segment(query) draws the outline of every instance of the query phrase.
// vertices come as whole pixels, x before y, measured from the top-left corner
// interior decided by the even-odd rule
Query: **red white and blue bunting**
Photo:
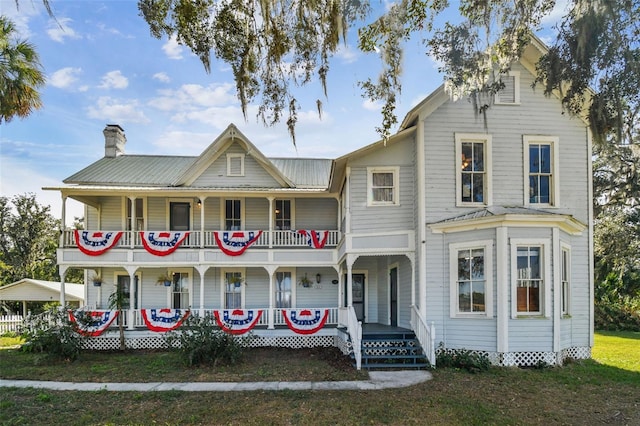
[[[328,318],[329,310],[327,309],[291,309],[283,311],[283,317],[289,329],[299,334],[313,334],[320,330],[325,324]]]
[[[233,256],[237,256],[243,254],[245,250],[257,240],[263,232],[261,231],[213,231],[214,237],[217,245],[226,255]]]
[[[328,239],[329,231],[302,230],[292,231],[307,238],[307,244],[311,247],[318,249],[320,249],[324,247]]]
[[[154,332],[167,332],[175,329],[181,326],[184,321],[190,314],[189,310],[162,308],[164,309],[142,309],[141,312],[143,320],[148,329]]]
[[[255,327],[259,320],[262,314],[262,310],[254,309],[234,309],[232,310],[214,310],[214,315],[217,323],[220,328],[227,333],[237,335],[246,333]]]
[[[118,310],[104,310],[88,311],[78,310],[76,311],[68,310],[69,316],[71,322],[76,326],[77,332],[83,335],[95,337],[101,335],[111,324],[118,316]]]
[[[116,245],[122,235],[122,231],[89,231],[75,230],[75,239],[77,246],[82,253],[92,256],[97,256],[104,253]]]
[[[165,256],[173,253],[189,234],[189,231],[141,231],[140,234],[144,248],[150,253],[159,256]]]

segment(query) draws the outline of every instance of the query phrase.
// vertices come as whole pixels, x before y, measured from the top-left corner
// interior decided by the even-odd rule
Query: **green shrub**
[[[203,364],[215,366],[219,364],[234,364],[241,361],[248,337],[239,337],[228,334],[218,328],[212,315],[206,315],[202,317],[195,313],[188,317],[180,328],[165,334],[164,339],[169,349],[178,351],[182,356],[183,361],[191,366]]]
[[[445,349],[442,342],[437,350],[436,361],[437,368],[455,368],[464,369],[470,372],[475,373],[488,370],[491,364],[488,358],[485,354],[465,349]]]
[[[76,332],[76,326],[69,320],[67,312],[54,307],[52,307],[44,313],[27,317],[24,324],[21,329],[20,333],[25,342],[21,347],[23,351],[44,353],[51,357],[66,360],[74,360],[78,358],[81,352],[86,337]]]
[[[623,331],[640,331],[640,298],[606,296],[596,300],[594,314],[594,324],[595,328],[600,330]]]

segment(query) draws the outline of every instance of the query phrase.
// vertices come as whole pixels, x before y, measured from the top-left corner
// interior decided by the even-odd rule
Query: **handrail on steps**
[[[417,338],[420,343],[431,366],[435,368],[436,364],[435,347],[435,326],[433,322],[428,326],[426,322],[414,304],[411,310],[411,324]]]
[[[349,306],[345,308],[339,308],[340,313],[341,313],[339,321],[343,326],[346,325],[348,334],[350,335],[357,370],[361,370],[361,363],[362,355],[361,357],[362,327],[362,323],[358,320],[353,306]]]

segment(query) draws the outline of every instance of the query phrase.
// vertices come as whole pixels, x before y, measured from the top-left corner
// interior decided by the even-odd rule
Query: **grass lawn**
[[[363,424],[497,425],[624,424],[640,424],[640,372],[638,368],[640,333],[597,333],[593,360],[571,363],[562,368],[531,369],[493,368],[487,373],[473,374],[453,369],[435,369],[433,380],[407,388],[376,391],[263,391],[233,393],[133,392],[61,392],[33,389],[1,389],[0,394],[0,425],[34,424],[63,424],[74,425],[103,424]],[[32,354],[30,361],[10,350],[0,351],[0,377],[5,378],[28,371],[35,378],[53,374],[36,372],[58,370],[69,379],[91,378],[99,382],[115,376],[135,378],[145,374],[150,382],[169,373],[175,382],[183,377],[196,377],[198,373],[166,359],[167,354],[151,353],[139,363],[129,366],[125,363],[118,369],[109,366],[104,359],[94,358],[84,366],[80,363],[50,365]],[[302,380],[327,374],[325,368],[347,374],[343,364],[333,356],[323,356],[313,350],[294,353],[275,351],[278,356],[258,355],[243,366],[225,372],[230,377],[238,377],[238,372],[253,377],[297,377]],[[199,372],[204,376],[218,372]],[[324,366],[308,368],[316,363]]]

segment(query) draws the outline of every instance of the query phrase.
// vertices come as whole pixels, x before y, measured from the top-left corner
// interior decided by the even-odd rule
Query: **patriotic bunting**
[[[227,333],[237,335],[246,333],[255,327],[261,316],[263,310],[245,309],[235,309],[231,310],[214,310],[214,315],[217,323],[220,328]]]
[[[291,309],[287,310],[283,310],[284,319],[289,329],[299,334],[314,334],[324,326],[328,318],[329,310],[327,309]]]
[[[157,256],[165,256],[173,253],[189,234],[189,231],[140,231],[140,234],[144,248],[150,253]]]
[[[263,231],[213,231],[214,237],[217,245],[226,255],[233,256],[237,256],[243,254],[245,250],[259,238]]]
[[[122,235],[122,231],[89,231],[75,230],[75,241],[80,251],[87,255],[93,256],[97,256],[102,254],[116,245]]]
[[[142,309],[141,312],[143,320],[148,329],[154,332],[165,332],[173,330],[179,327],[190,314],[190,310],[172,309],[165,308],[163,309]]]
[[[118,310],[85,311],[79,310],[76,311],[68,310],[70,321],[76,326],[77,332],[83,335],[95,337],[100,335],[108,328],[118,315]]]
[[[324,247],[328,239],[329,231],[300,230],[292,231],[307,238],[307,244],[311,247],[318,249],[320,249]]]

